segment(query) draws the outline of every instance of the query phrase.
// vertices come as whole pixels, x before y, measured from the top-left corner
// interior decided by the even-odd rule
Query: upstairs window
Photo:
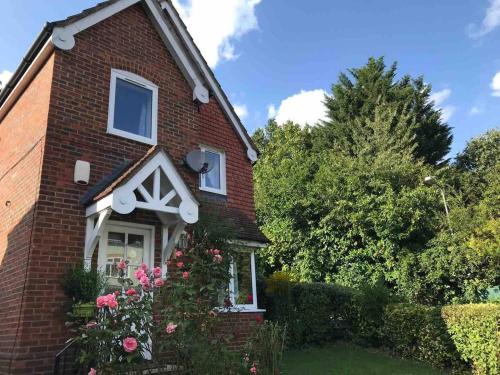
[[[108,133],[114,134],[141,142],[155,145],[157,141],[157,119],[158,87],[151,82],[143,78],[132,73],[113,69],[111,73],[110,93],[108,123]]]
[[[200,175],[200,190],[225,195],[226,193],[226,168],[225,153],[206,146],[202,146],[201,151],[205,153],[205,160],[210,162],[213,164],[213,168],[209,172]]]

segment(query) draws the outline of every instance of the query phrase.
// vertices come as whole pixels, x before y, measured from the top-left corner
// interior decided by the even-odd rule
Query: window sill
[[[263,313],[267,311],[265,309],[253,308],[236,308],[238,307],[229,310],[224,308],[218,308],[216,309],[218,313],[230,313],[228,314],[235,313]]]
[[[135,141],[138,142],[155,146],[157,143],[156,139],[152,138],[149,138],[137,135],[133,133],[128,132],[117,129],[111,127],[111,128],[108,127],[107,133],[110,134]]]
[[[207,192],[212,194],[216,194],[222,196],[227,196],[227,192],[225,190],[221,190],[213,189],[205,187],[200,186],[199,189],[200,191]]]

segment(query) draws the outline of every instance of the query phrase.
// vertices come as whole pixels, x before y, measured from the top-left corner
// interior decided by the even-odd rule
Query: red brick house
[[[245,324],[263,313],[257,307],[254,250],[265,245],[266,240],[255,224],[251,165],[257,160],[257,151],[217,81],[196,47],[170,1],[146,0],[110,0],[64,20],[47,24],[0,95],[0,373],[27,374],[52,373],[56,355],[70,335],[64,325],[66,298],[60,285],[61,278],[68,268],[82,260],[109,273],[109,264],[116,258],[127,258],[133,265],[143,261],[151,266],[165,263],[186,226],[196,222],[201,211],[216,209],[235,224],[239,241],[249,249],[243,255],[231,286],[235,304],[240,304],[241,312],[227,314],[226,322],[240,341],[244,338]],[[201,150],[214,167],[209,173],[199,175],[185,165],[184,158],[191,150]],[[254,296],[243,302],[237,295]]]

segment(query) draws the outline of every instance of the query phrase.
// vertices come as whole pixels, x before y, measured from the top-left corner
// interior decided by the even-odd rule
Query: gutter
[[[52,35],[53,25],[52,23],[46,23],[44,27],[24,57],[11,78],[4,87],[0,93],[0,121],[2,120],[19,96],[24,90],[30,81],[38,71],[40,67],[53,50],[53,45],[50,41],[50,36]]]

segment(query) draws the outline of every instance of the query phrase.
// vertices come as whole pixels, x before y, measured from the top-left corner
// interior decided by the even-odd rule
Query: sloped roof
[[[161,152],[165,153],[168,157],[167,151],[163,148],[159,146],[153,146],[141,157],[134,161],[130,160],[126,160],[114,169],[110,174],[106,176],[88,190],[81,199],[80,203],[87,206],[103,198],[112,193],[114,189],[126,183],[137,171],[157,154]],[[190,194],[194,196],[193,192],[190,190]]]
[[[170,0],[109,0],[100,3],[79,13],[58,21],[47,23],[13,75],[11,79],[0,93],[0,109],[14,88],[23,77],[38,54],[49,40],[58,47],[67,42],[67,33],[63,38],[55,31],[70,27],[70,37],[88,27],[93,26],[91,22],[83,27],[71,28],[76,22],[88,20],[102,11],[106,12],[104,18],[112,16],[113,12],[106,13],[108,7],[119,9],[121,3],[125,8],[140,2],[150,7],[165,8],[161,13],[168,30],[175,33],[177,42],[181,42],[192,63],[196,66],[198,72],[203,78],[205,82],[218,101],[234,129],[247,147],[247,155],[252,162],[256,161],[258,152],[256,146],[241,122],[223,89],[197,47],[175,8]]]
[[[130,178],[154,157],[157,153],[162,152],[167,153],[164,149],[158,146],[153,146],[143,156],[134,161],[130,160],[125,161],[114,169],[111,173],[103,178],[88,190],[81,199],[80,203],[85,206],[88,206],[111,194],[113,190],[127,183]],[[234,229],[234,233],[237,239],[264,243],[269,242],[257,225],[249,216],[240,209],[227,207],[224,203],[216,203],[202,199],[200,209],[202,212],[213,213],[230,223]]]

